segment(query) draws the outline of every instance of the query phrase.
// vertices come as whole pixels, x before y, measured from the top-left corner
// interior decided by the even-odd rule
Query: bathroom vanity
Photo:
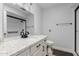
[[[46,40],[47,36],[43,35],[32,35],[27,38],[23,38],[25,39],[18,37],[5,38],[4,42],[1,42],[0,47],[0,56],[45,56],[47,52],[46,51],[47,46],[46,43],[47,38]]]

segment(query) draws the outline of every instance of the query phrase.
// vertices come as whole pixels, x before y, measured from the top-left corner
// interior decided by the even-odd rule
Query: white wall
[[[29,33],[33,35],[34,33],[34,17],[29,17],[31,18],[27,19],[26,24],[26,29]]]
[[[70,4],[63,4],[65,5],[61,5],[53,7],[46,9],[43,10],[43,34],[49,35],[48,36],[48,40],[54,41],[54,47],[62,50],[69,51],[73,51],[74,49],[74,7]],[[61,23],[72,23],[72,25],[61,25],[57,26],[56,24],[60,24]],[[51,29],[51,32],[49,32],[49,29]]]
[[[0,2],[0,40],[4,39],[3,38],[3,11],[2,13],[3,9],[3,6]]]
[[[42,33],[42,29],[41,26],[42,28],[41,24],[42,26],[41,22],[42,18],[41,19],[42,13],[42,9],[35,3],[33,3],[31,7],[31,12],[33,13],[33,17],[30,17],[27,21],[27,31],[29,31],[31,35],[32,34],[41,34]]]
[[[41,26],[42,27],[41,25],[43,24],[41,24],[42,18],[41,19],[42,14],[42,10],[41,9],[37,4],[33,4],[34,17],[34,34],[41,34],[42,30]]]

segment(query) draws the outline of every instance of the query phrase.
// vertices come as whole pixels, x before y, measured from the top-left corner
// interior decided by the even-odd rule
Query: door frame
[[[79,8],[79,5],[78,5],[75,10],[76,11],[74,11],[75,13],[74,17],[75,15],[74,19],[75,17],[74,24],[74,33],[75,31],[74,37],[75,41],[74,39],[74,50],[77,55],[78,55],[77,50],[77,12]]]

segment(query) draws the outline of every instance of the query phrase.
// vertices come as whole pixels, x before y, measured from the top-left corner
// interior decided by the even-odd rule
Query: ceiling
[[[38,3],[38,5],[42,8],[48,8],[49,7],[58,5],[60,3],[56,4],[58,3]]]
[[[75,4],[76,3],[38,3],[38,6],[44,9],[46,8],[59,6],[64,5],[70,5],[71,6]]]

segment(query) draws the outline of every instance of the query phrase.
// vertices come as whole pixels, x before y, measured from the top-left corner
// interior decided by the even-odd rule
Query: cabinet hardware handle
[[[26,9],[22,7],[20,9],[24,11],[26,11]]]
[[[42,44],[40,44],[36,46],[37,48]]]
[[[42,52],[43,51],[45,51],[44,48],[46,47],[42,46],[43,48]]]

